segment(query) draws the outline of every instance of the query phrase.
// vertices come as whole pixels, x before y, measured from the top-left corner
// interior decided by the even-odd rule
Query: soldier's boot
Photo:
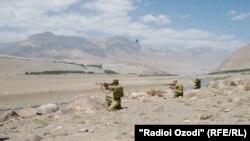
[[[118,110],[118,106],[120,105],[119,102],[118,102],[114,100],[114,102],[113,100],[111,104],[108,108],[108,111],[114,111]]]
[[[110,107],[111,104],[113,100],[113,98],[111,97],[106,96],[106,106],[107,108]]]
[[[121,104],[117,106],[117,109],[122,109]]]

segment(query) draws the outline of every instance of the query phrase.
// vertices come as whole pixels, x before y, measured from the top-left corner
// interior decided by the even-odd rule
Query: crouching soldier
[[[174,80],[173,83],[172,83],[170,88],[173,90],[174,96],[175,97],[183,96],[183,85],[181,83],[176,80]]]
[[[108,110],[109,111],[114,111],[120,109],[121,109],[121,97],[125,96],[124,95],[123,87],[120,85],[117,79],[114,79],[112,83],[106,86],[107,91],[108,90],[113,92],[111,93],[106,95],[106,102]]]
[[[201,87],[201,80],[197,78],[196,80],[195,78],[194,85],[194,89],[200,89]]]

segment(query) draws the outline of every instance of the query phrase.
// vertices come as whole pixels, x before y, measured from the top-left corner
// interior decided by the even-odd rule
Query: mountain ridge
[[[246,69],[250,68],[250,44],[248,44],[240,48],[233,53],[221,63],[221,64],[216,70],[216,71],[220,71],[237,70]]]
[[[101,64],[119,62],[130,62],[144,64],[167,72],[173,74],[203,74],[208,72],[212,69],[217,67],[220,63],[229,53],[224,50],[220,50],[203,47],[189,49],[175,48],[161,48],[163,49],[149,47],[140,42],[135,41],[123,36],[116,36],[104,38],[89,38],[74,36],[68,36],[56,35],[51,32],[45,32],[43,33],[35,34],[21,41],[2,44],[1,45],[0,51],[2,55],[8,55],[21,57],[38,58],[44,58],[53,60],[74,62],[79,63],[94,63]]]

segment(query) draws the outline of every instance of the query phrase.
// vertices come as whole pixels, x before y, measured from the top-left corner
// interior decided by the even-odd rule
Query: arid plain
[[[70,140],[75,141],[88,140],[86,141],[104,140],[121,141],[134,140],[134,125],[137,124],[250,124],[250,109],[248,108],[250,103],[250,93],[245,88],[245,84],[249,81],[250,75],[223,75],[201,76],[154,76],[140,77],[136,75],[116,75],[94,74],[70,74],[66,75],[2,75],[0,81],[0,105],[1,113],[11,110],[21,113],[19,117],[11,118],[6,122],[0,126],[0,137],[7,138],[11,141],[22,140],[29,138],[41,137],[45,141],[66,141]],[[105,99],[105,95],[100,88],[99,83],[109,82],[116,77],[124,87],[125,96],[122,99],[122,105],[123,109],[115,112],[109,112],[103,107],[97,104],[104,103]],[[175,98],[166,84],[171,82],[175,79],[181,81],[185,88],[184,97]],[[31,114],[38,106],[50,103],[56,104],[60,109],[55,112],[42,115],[37,115]],[[192,90],[193,80],[197,77],[201,78],[203,83],[201,90]],[[153,96],[148,94],[151,90],[160,91],[161,94]],[[234,81],[236,85],[230,85]],[[96,99],[100,102],[95,101],[90,99]],[[69,109],[70,104],[73,109]],[[212,82],[213,86],[209,86]]]

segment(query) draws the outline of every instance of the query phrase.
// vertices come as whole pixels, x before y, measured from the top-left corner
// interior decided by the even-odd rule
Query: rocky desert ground
[[[250,124],[250,111],[249,107],[250,103],[250,75],[233,75],[229,74],[225,75],[199,76],[153,76],[141,77],[134,75],[115,75],[93,74],[71,74],[67,75],[0,75],[0,140],[17,141],[37,141],[41,140],[46,141],[97,141],[101,140],[118,141],[130,141],[134,140],[134,125],[137,124]],[[101,90],[99,83],[108,82],[117,77],[124,88],[125,95],[122,99],[122,109],[115,112],[109,112],[103,107],[105,95]],[[175,79],[181,81],[184,85],[185,90],[184,97],[174,98],[172,92],[165,84],[171,82]],[[199,90],[192,90],[193,80],[197,77],[202,79],[202,88]]]

